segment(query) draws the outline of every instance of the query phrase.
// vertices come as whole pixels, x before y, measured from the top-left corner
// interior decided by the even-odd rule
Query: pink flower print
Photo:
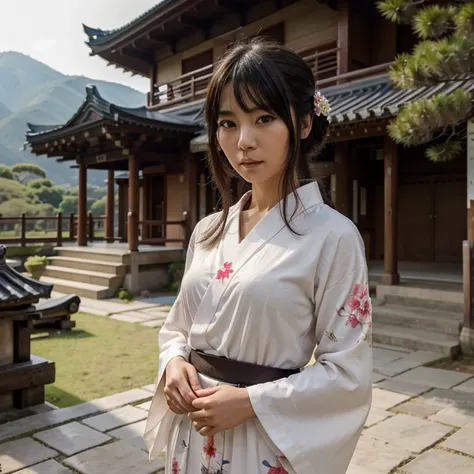
[[[346,322],[346,326],[350,326],[349,325],[353,328],[356,328],[360,323],[360,322],[354,314],[350,314]]]
[[[229,278],[231,273],[233,273],[232,264],[231,262],[224,262],[222,269],[218,270],[216,279],[217,278],[218,280],[222,280],[226,278]]]
[[[214,444],[214,437],[212,436],[213,437],[208,437],[208,441],[206,445],[203,448],[203,449],[206,454],[208,458],[215,457],[217,452],[216,448]]]
[[[369,295],[369,290],[367,285],[359,283],[355,285],[352,295],[348,298],[348,305],[351,310],[351,316],[355,316],[357,320],[364,324],[370,323],[371,316],[372,312],[372,308],[371,301]],[[352,327],[356,327],[357,325],[350,324]]]
[[[288,474],[288,473],[285,468],[281,466],[279,467],[271,466],[269,462],[265,460],[261,463],[269,469],[267,474]]]
[[[178,473],[182,470],[179,468],[179,464],[176,458],[177,457],[175,457],[172,462],[172,474],[180,474]]]

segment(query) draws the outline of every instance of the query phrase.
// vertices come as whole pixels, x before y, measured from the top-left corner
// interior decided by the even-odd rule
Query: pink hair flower
[[[331,109],[329,102],[326,97],[322,95],[318,90],[314,95],[314,111],[315,115],[320,116],[321,114],[327,117],[330,113]]]

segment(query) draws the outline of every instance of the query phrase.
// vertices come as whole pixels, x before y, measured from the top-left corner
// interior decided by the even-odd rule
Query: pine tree
[[[439,5],[423,0],[384,0],[377,3],[378,9],[385,18],[395,23],[411,23],[419,41],[411,53],[400,54],[391,69],[390,76],[395,85],[404,89],[426,86],[434,86],[455,81],[474,80],[474,2],[470,1],[455,1],[445,5]],[[459,155],[464,148],[465,136],[465,122],[473,116],[473,95],[463,88],[458,88],[451,94],[441,93],[411,102],[402,107],[398,115],[388,127],[389,134],[395,142],[407,146],[430,144],[426,152],[427,157],[434,161],[448,161]]]

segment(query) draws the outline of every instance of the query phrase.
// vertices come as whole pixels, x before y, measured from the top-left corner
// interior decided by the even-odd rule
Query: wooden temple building
[[[207,145],[201,122],[201,112],[207,85],[216,60],[235,41],[254,35],[264,35],[286,44],[300,54],[313,68],[319,89],[330,99],[332,136],[317,165],[317,171],[329,188],[337,208],[355,222],[364,237],[368,260],[379,266],[376,282],[393,285],[400,281],[400,262],[445,269],[461,275],[462,244],[467,232],[466,187],[466,157],[447,163],[431,163],[424,155],[424,147],[405,149],[398,146],[388,137],[386,126],[406,102],[443,91],[449,93],[459,87],[474,90],[474,81],[467,81],[408,91],[397,90],[388,76],[388,68],[398,54],[410,51],[416,42],[409,26],[392,24],[383,19],[372,0],[266,0],[262,1],[202,0],[162,0],[154,7],[129,23],[114,30],[84,27],[92,55],[100,56],[111,65],[149,78],[150,86],[146,105],[135,110],[106,102],[95,87],[88,88],[83,104],[69,122],[61,126],[31,125],[26,137],[34,153],[67,162],[79,168],[79,201],[77,246],[86,247],[86,195],[87,173],[90,169],[108,170],[106,239],[110,242],[126,240],[130,254],[141,253],[148,246],[164,248],[182,247],[197,220],[218,208],[216,194],[209,183],[209,174],[204,161]],[[114,232],[114,182],[119,186],[118,232]],[[237,199],[243,186],[236,182],[235,193]]]

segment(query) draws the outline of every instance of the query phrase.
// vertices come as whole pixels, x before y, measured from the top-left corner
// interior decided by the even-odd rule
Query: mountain
[[[0,104],[0,121],[8,116],[12,113],[10,109],[7,108],[1,101]]]
[[[38,157],[23,149],[27,127],[27,123],[56,125],[64,123],[71,118],[85,98],[85,89],[88,84],[95,84],[104,98],[119,105],[130,107],[142,106],[145,102],[145,95],[129,87],[114,83],[96,80],[81,76],[67,76],[34,59],[16,52],[0,53],[0,164],[11,165],[22,162],[33,162],[44,168],[49,178],[56,183],[77,185],[77,171],[71,170],[68,163],[58,164],[53,158]],[[91,183],[103,185],[104,173],[89,173]]]

